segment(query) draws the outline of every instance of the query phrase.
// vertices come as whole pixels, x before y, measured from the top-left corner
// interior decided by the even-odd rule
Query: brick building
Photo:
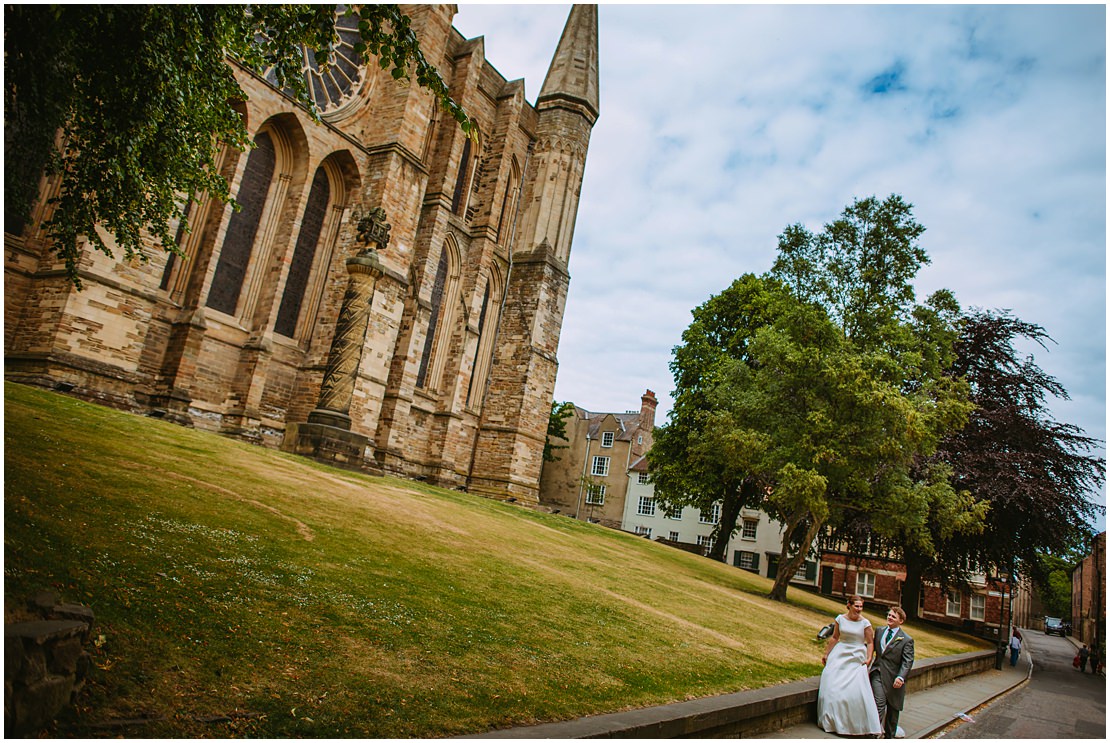
[[[917,613],[920,619],[949,626],[984,637],[997,638],[1002,627],[1002,637],[1009,637],[1007,628],[1012,621],[1012,601],[1020,600],[1021,588],[1015,590],[1008,577],[992,576],[982,573],[972,573],[967,586],[942,588],[939,584],[926,581],[921,588]],[[844,550],[820,549],[818,590],[826,596],[843,597],[858,593],[870,605],[903,605],[903,588],[906,578],[905,565],[895,555],[861,554]]]
[[[1105,647],[1106,613],[1106,532],[1102,532],[1093,539],[1091,551],[1072,571],[1072,614],[1071,618],[1073,637],[1085,644],[1097,643]]]
[[[569,275],[567,268],[590,134],[599,113],[597,6],[573,6],[536,104],[526,101],[523,80],[507,80],[485,59],[483,38],[465,39],[452,25],[455,5],[405,6],[425,55],[440,71],[456,99],[476,121],[476,135],[468,138],[423,87],[399,84],[375,65],[306,69],[324,121],[318,124],[268,81],[236,66],[235,73],[248,97],[241,109],[256,147],[248,152],[226,151],[220,167],[243,211],[207,199],[189,204],[192,232],[180,235],[181,260],[151,245],[150,262],[124,262],[87,249],[78,264],[84,291],[70,286],[41,229],[56,182],[45,180],[31,223],[5,227],[5,378],[60,389],[89,399],[359,468],[394,473],[501,497],[536,500]],[[342,53],[358,39],[348,27],[340,31]]]

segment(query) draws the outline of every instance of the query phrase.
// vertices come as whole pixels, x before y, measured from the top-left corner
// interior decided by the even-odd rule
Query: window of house
[[[720,504],[715,502],[708,511],[701,509],[699,515],[699,523],[715,524],[719,521],[720,513]]]
[[[670,531],[668,537],[670,541],[676,541],[674,542],[680,541],[679,536],[679,532],[675,531]]]
[[[946,614],[949,616],[959,617],[961,613],[961,596],[958,590],[949,590],[947,593],[946,608]]]
[[[606,486],[602,484],[591,484],[586,486],[586,503],[590,505],[603,505],[606,491]]]
[[[755,540],[757,536],[757,529],[758,521],[751,519],[744,519],[743,522],[741,535],[743,539]]]
[[[637,436],[637,443],[639,444],[643,444],[643,436],[642,434]]]
[[[876,576],[870,573],[859,572],[856,577],[856,593],[862,597],[873,598],[875,594]]]
[[[609,473],[610,461],[610,457],[606,456],[593,456],[591,473],[596,476],[607,476]]]
[[[640,472],[638,475],[638,484],[645,485],[650,483],[650,477],[649,473],[644,472]]]
[[[639,499],[637,515],[650,516],[655,516],[655,501],[654,497],[641,496]]]
[[[610,448],[614,445],[615,433],[610,431],[602,432],[601,445],[604,448]]]
[[[699,546],[708,547],[711,545],[711,540],[710,536],[702,535],[697,535],[697,543]]]
[[[665,508],[664,514],[665,518],[673,520],[681,520],[682,516],[682,506],[672,505]]]
[[[754,552],[741,550],[735,553],[735,565],[743,569],[750,570],[758,570],[758,555]]]
[[[644,536],[650,538],[652,534],[652,530],[650,527],[640,526],[635,526],[635,532],[637,535]]]
[[[974,620],[985,621],[986,596],[982,594],[973,594],[971,597],[969,613],[970,619]]]

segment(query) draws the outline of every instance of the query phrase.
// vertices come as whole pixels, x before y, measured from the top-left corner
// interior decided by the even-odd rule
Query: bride
[[[874,643],[874,631],[869,621],[862,618],[863,598],[854,594],[847,601],[847,613],[836,616],[834,629],[822,658],[824,668],[821,675],[818,696],[818,724],[827,732],[845,735],[872,736],[882,734],[882,729],[868,674]]]

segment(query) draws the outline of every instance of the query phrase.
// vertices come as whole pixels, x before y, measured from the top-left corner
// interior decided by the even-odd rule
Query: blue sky
[[[1057,344],[1029,349],[1039,365],[1063,383],[1073,399],[1052,402],[1055,417],[1106,440],[1106,17],[1104,5],[694,5],[602,4],[599,9],[601,114],[591,141],[570,263],[571,281],[560,347],[555,397],[594,411],[636,410],[645,388],[658,393],[662,424],[674,385],[667,365],[694,308],[744,273],[770,269],[781,230],[798,221],[816,232],[856,198],[900,193],[927,229],[920,242],[933,260],[916,281],[919,300],[938,288],[950,288],[965,307],[1002,308],[1045,328]],[[534,103],[570,5],[460,5],[453,24],[467,37],[485,36],[486,57],[508,79],[525,78],[526,97]]]

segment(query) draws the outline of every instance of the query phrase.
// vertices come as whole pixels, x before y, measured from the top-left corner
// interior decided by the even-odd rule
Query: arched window
[[[236,199],[242,207],[240,211],[232,213],[207,300],[207,306],[230,315],[236,313],[255,239],[276,165],[276,153],[273,141],[267,133],[261,132],[255,138],[256,145],[249,155]]]
[[[509,233],[513,226],[518,194],[519,172],[515,158],[513,158],[508,179],[503,196],[500,214],[498,220],[497,226],[496,241],[500,244],[511,241],[512,237]]]
[[[426,386],[429,366],[431,359],[436,333],[442,309],[444,293],[448,274],[448,252],[445,246],[441,254],[433,285],[431,299],[431,310],[429,322],[416,382],[416,386],[422,388]]]
[[[457,175],[452,204],[452,211],[456,214],[461,215],[466,205],[466,195],[468,190],[469,182],[468,176],[470,169],[471,140],[468,136],[464,142],[463,150]]]
[[[479,318],[479,330],[476,345],[476,354],[474,368],[471,378],[467,394],[466,403],[467,407],[471,406],[472,402],[475,398],[475,388],[479,386],[483,380],[478,380],[479,363],[481,359],[483,348],[482,342],[487,330],[486,322],[487,318],[487,312],[489,308],[490,292],[489,282],[487,281],[486,287],[484,293]]]
[[[169,253],[166,262],[161,279],[159,288],[164,291],[169,289],[180,257],[175,253]],[[185,231],[186,219],[182,218],[178,223],[174,241],[178,248],[184,250],[186,235]],[[196,205],[191,196],[183,208],[183,217],[194,218]]]
[[[331,192],[326,169],[322,166],[317,169],[309,194],[298,237],[291,260],[289,271],[274,327],[275,333],[290,338],[295,338],[298,321],[327,213]]]
[[[495,265],[490,269],[479,318],[479,328],[473,367],[466,403],[466,407],[475,408],[482,405],[484,388],[491,367],[504,289],[502,275]]]

